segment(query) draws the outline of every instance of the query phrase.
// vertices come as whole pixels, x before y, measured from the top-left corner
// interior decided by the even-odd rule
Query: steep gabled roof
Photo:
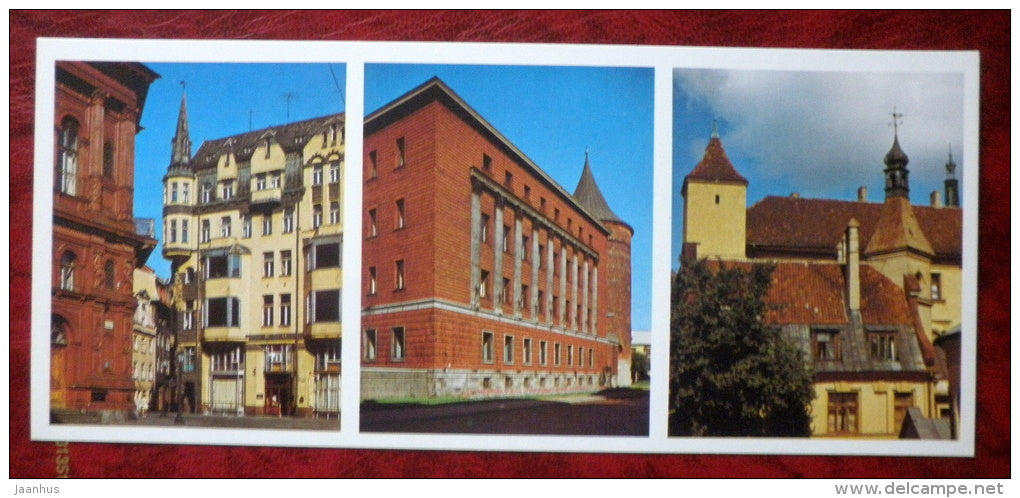
[[[878,203],[768,196],[747,209],[747,242],[750,255],[760,251],[834,254],[848,222],[852,217],[860,223],[860,239],[862,248],[867,247],[882,217],[884,203]],[[911,206],[920,229],[929,242],[936,259],[959,260],[962,253],[962,212],[959,208],[945,207]]]
[[[883,205],[882,213],[874,230],[865,247],[864,255],[904,250],[910,250],[933,256],[934,251],[918,221],[908,200],[903,197],[888,197]]]
[[[310,139],[329,125],[334,123],[343,125],[345,113],[337,113],[281,125],[264,128],[226,137],[204,141],[194,156],[192,166],[196,168],[206,167],[210,163],[215,164],[220,154],[229,152],[236,154],[240,160],[248,158],[263,139],[269,136],[286,150],[292,150],[300,148]]]
[[[691,180],[737,183],[747,185],[748,181],[736,171],[729,159],[718,136],[713,136],[710,140],[701,161],[695,167],[685,178],[685,184]]]

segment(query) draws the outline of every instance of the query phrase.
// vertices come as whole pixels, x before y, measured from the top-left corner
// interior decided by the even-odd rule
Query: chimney
[[[866,186],[860,186],[857,191],[858,198],[858,202],[867,202],[867,199],[868,191]]]
[[[845,278],[847,289],[847,305],[850,312],[858,312],[860,308],[861,297],[860,274],[859,223],[853,217],[848,223],[845,234],[846,245],[846,249],[845,253],[846,257]]]
[[[931,206],[937,208],[943,207],[941,192],[936,190],[931,192],[930,197]]]

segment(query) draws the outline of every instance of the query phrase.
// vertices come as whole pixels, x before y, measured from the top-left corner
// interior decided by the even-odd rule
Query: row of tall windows
[[[396,260],[394,263],[394,290],[404,290],[406,287],[406,269],[404,260]],[[368,269],[368,295],[376,295],[379,289],[379,285],[378,281],[379,277],[377,266],[370,266]]]
[[[267,327],[277,326],[284,327],[291,326],[291,293],[279,294],[279,318],[278,323],[275,319],[276,303],[276,296],[272,295],[263,295],[263,305],[262,326]]]
[[[331,184],[339,184],[341,179],[341,170],[339,161],[333,161],[325,168],[328,168],[328,182]],[[324,167],[322,163],[312,165],[312,186],[319,186],[323,184],[324,176]]]
[[[407,357],[405,328],[401,326],[396,327],[392,327],[390,331],[390,361],[402,361]],[[366,329],[363,334],[362,341],[362,360],[369,362],[375,362],[378,358],[378,344],[379,336],[376,329]]]
[[[822,329],[811,329],[812,355],[816,361],[842,361],[843,357],[842,352],[840,333],[839,329]],[[866,335],[869,358],[874,361],[899,361],[896,340],[897,335],[895,331],[868,331]]]
[[[553,366],[582,367],[594,368],[595,360],[595,349],[578,346],[575,354],[575,346],[569,344],[564,347],[556,341],[553,345]],[[494,363],[495,334],[490,331],[483,331],[481,342],[481,356],[483,363]],[[508,334],[503,336],[502,351],[502,363],[509,365],[515,364],[516,359],[516,337]],[[524,365],[533,365],[533,342],[531,338],[526,337],[522,339],[521,360]],[[541,340],[538,346],[539,366],[548,366],[548,341]]]
[[[407,225],[406,203],[403,197],[394,201],[394,213],[393,230],[399,230],[405,228]],[[367,210],[367,223],[366,230],[368,238],[376,237],[380,234],[378,208],[371,208]]]

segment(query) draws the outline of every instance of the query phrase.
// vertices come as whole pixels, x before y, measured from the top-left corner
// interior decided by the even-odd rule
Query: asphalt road
[[[362,405],[360,415],[361,432],[391,432],[414,433],[586,435],[648,435],[648,390],[613,389],[592,394],[571,395],[540,400],[514,399],[471,401],[433,406],[376,404],[368,402]]]

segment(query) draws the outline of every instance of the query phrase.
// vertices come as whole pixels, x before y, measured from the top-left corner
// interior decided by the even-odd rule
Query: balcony
[[[245,342],[247,337],[243,330],[239,327],[206,327],[203,336],[205,342]]]
[[[282,189],[278,188],[268,188],[270,189],[256,190],[251,192],[251,203],[253,206],[258,205],[270,205],[279,204],[281,201],[282,193]]]
[[[335,322],[322,322],[306,324],[305,327],[305,336],[310,339],[340,339],[342,336],[342,323],[333,321]]]

